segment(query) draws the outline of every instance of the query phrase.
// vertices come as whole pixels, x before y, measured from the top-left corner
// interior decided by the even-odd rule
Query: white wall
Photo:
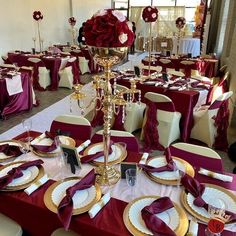
[[[77,19],[77,23],[76,25],[79,29],[83,22],[92,17],[92,15],[98,11],[98,10],[107,8],[111,8],[111,0],[72,0],[73,16]]]

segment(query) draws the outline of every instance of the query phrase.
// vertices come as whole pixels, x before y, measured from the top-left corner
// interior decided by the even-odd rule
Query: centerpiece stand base
[[[96,178],[96,182],[100,185],[113,185],[117,183],[120,178],[120,172],[113,167],[108,165],[109,166],[100,166],[96,168],[96,174],[97,174]]]

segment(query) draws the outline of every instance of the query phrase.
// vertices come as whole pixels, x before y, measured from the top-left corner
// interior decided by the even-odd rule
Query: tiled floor
[[[35,107],[30,111],[15,115],[4,121],[0,120],[0,134],[20,123],[22,119],[30,117],[35,114],[51,105],[67,96],[72,93],[72,90],[71,90],[64,88],[60,88],[56,91],[55,91],[36,92],[36,95],[40,102],[40,106],[36,107]],[[229,158],[226,152],[219,152],[223,160],[225,169],[226,171],[231,172],[236,165],[236,162],[232,162]],[[230,144],[236,141],[236,116],[234,113],[232,121],[233,119],[233,121],[230,128],[229,129],[229,142]],[[90,81],[91,77],[91,76],[87,75],[83,75],[85,76],[82,76],[82,82],[86,82]],[[139,138],[140,133],[136,131],[135,135]]]

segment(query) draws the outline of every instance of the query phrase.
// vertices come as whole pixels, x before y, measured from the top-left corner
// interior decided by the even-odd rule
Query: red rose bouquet
[[[43,18],[43,16],[41,12],[39,11],[34,11],[33,14],[33,19],[37,21],[44,19]]]
[[[132,23],[128,21],[124,15],[120,12],[116,10],[110,9],[104,9],[106,10],[101,10],[96,13],[92,18],[86,21],[84,27],[83,26],[84,31],[84,35],[86,44],[90,46],[103,47],[124,47],[131,46],[133,42],[134,38],[134,34],[132,30]]]
[[[157,20],[158,16],[158,9],[156,7],[150,6],[148,6],[144,8],[142,13],[142,17],[145,22],[155,22]]]
[[[186,19],[183,17],[179,17],[177,18],[175,24],[176,22],[176,26],[178,29],[182,29],[185,25],[186,23]]]
[[[76,24],[76,19],[74,17],[70,17],[68,20],[68,21],[72,27],[73,26]]]

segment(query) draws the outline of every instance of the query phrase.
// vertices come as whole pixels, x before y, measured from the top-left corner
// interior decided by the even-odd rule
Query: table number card
[[[125,175],[126,170],[131,169],[137,169],[137,164],[133,162],[121,162],[121,179],[125,179],[126,177],[126,173]]]
[[[76,171],[76,168],[81,168],[81,164],[79,156],[78,156],[76,148],[66,145],[60,145],[61,149],[64,152],[62,153],[67,153],[67,164],[69,164],[71,168],[71,171],[74,175]]]
[[[161,42],[161,47],[167,47],[167,42]]]

